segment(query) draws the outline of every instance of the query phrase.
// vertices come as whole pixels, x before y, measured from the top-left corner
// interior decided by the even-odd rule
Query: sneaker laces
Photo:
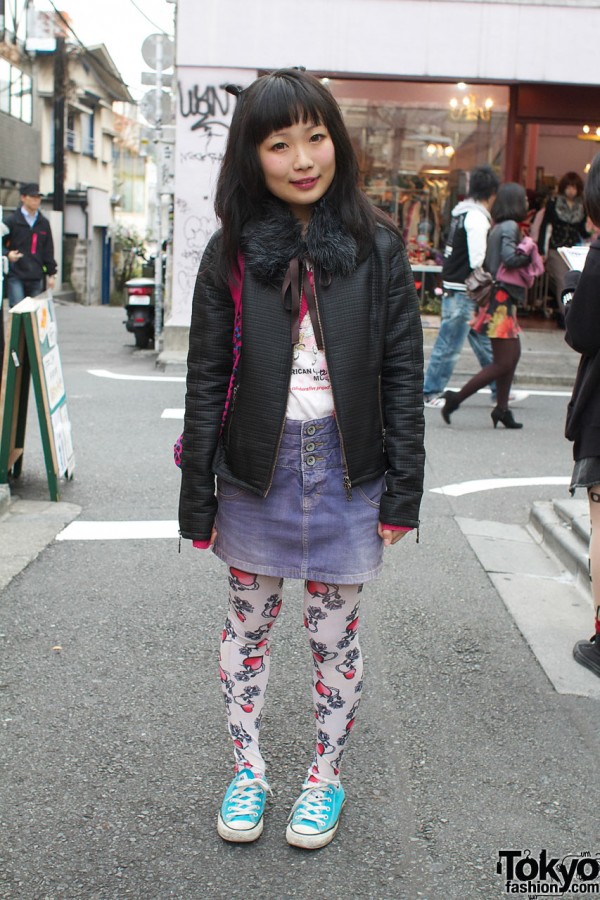
[[[288,821],[298,812],[304,821],[313,823],[319,828],[323,828],[327,823],[328,817],[331,810],[331,798],[327,791],[330,786],[322,785],[316,785],[305,789],[293,806]]]
[[[237,782],[230,795],[227,802],[227,815],[232,817],[241,816],[251,816],[259,812],[263,801],[262,791],[272,793],[271,789],[266,781],[259,777],[252,779],[240,777]]]

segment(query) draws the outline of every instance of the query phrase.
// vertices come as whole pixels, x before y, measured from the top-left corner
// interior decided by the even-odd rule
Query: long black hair
[[[517,183],[509,182],[500,185],[493,205],[491,211],[491,215],[495,223],[498,223],[510,220],[521,222],[525,217],[527,213],[527,196],[524,187]]]
[[[286,68],[258,78],[247,89],[240,91],[232,120],[216,189],[215,210],[223,229],[222,251],[217,266],[220,279],[226,282],[236,267],[243,227],[252,219],[260,216],[266,200],[271,196],[266,186],[257,147],[272,133],[301,122],[327,127],[335,149],[335,176],[326,196],[329,203],[335,208],[345,230],[356,240],[360,254],[371,245],[378,214],[358,186],[359,170],[357,159],[339,107],[331,93],[317,78],[300,69]]]

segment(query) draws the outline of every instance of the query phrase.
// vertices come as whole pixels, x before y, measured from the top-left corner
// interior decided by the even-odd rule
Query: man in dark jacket
[[[7,289],[10,308],[28,296],[35,297],[44,290],[44,278],[47,277],[47,285],[51,290],[54,286],[54,276],[57,270],[57,266],[54,256],[53,239],[49,222],[39,210],[42,196],[37,183],[24,183],[21,189],[21,208],[9,215],[5,221],[8,231],[3,240],[3,253],[8,256],[9,268],[7,279]]]

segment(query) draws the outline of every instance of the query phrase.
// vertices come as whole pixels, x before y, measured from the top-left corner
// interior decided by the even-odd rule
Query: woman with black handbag
[[[596,238],[591,244],[582,273],[568,272],[565,281],[565,290],[562,300],[565,306],[566,342],[582,355],[567,415],[566,437],[574,442],[573,454],[575,462],[570,489],[572,494],[578,487],[587,489],[590,511],[591,533],[589,553],[593,600],[596,611],[594,635],[588,640],[577,641],[573,649],[574,658],[600,677],[600,360],[600,238]],[[600,225],[600,153],[592,162],[585,189],[584,198],[588,214],[595,226]]]

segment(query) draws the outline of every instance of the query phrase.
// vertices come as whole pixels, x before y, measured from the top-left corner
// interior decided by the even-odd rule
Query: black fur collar
[[[332,276],[349,275],[356,269],[358,253],[356,241],[344,230],[341,221],[324,197],[314,206],[306,236],[302,236],[302,226],[286,205],[276,200],[266,202],[262,215],[245,226],[242,242],[242,250],[247,267],[260,282],[273,286],[281,285],[291,259],[296,258],[303,259],[308,258],[323,274],[327,273]]]

